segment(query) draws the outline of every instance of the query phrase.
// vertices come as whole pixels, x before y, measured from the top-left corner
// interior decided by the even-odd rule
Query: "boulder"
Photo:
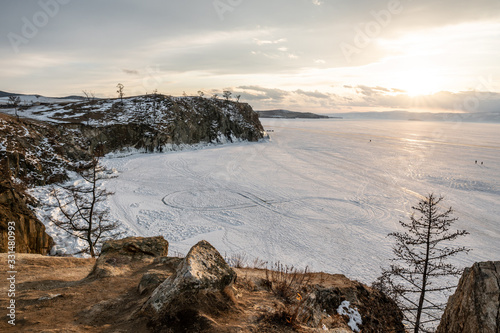
[[[472,267],[465,270],[460,280],[456,291],[449,299],[446,308],[436,332],[439,333],[453,333],[457,332],[466,333],[473,333],[477,332],[486,333],[496,333],[500,332],[500,261],[475,263]]]
[[[132,237],[116,240],[109,240],[104,243],[101,250],[101,256],[105,255],[116,254],[138,258],[147,257],[164,257],[168,255],[168,247],[169,243],[161,235],[156,237],[151,237],[147,238],[143,237]]]
[[[236,273],[231,269],[217,250],[206,241],[202,241],[193,246],[178,268],[176,272],[157,287],[143,306],[143,312],[155,322],[163,323],[181,318],[210,318],[205,316],[231,309],[232,303],[229,290],[236,278]]]
[[[20,253],[45,254],[49,253],[54,243],[52,238],[46,233],[44,224],[38,219],[28,207],[25,196],[15,188],[9,178],[0,182],[0,252],[8,252],[8,231],[9,222],[15,222],[15,252]]]
[[[130,264],[136,261],[153,261],[155,258],[167,256],[169,243],[162,236],[148,238],[140,237],[130,237],[118,240],[108,240],[103,244],[100,255],[95,264],[93,269],[88,277],[97,277],[118,276],[126,273],[131,270]]]

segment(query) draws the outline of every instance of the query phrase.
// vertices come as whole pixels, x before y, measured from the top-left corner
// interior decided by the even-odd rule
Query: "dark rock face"
[[[470,268],[465,269],[454,295],[450,297],[436,333],[474,333],[478,332],[485,333],[496,333],[500,332],[500,261],[492,262],[477,262]]]
[[[45,231],[45,226],[36,217],[27,206],[25,199],[13,186],[8,178],[0,182],[0,252],[8,252],[8,222],[15,222],[15,251],[18,253],[28,253],[45,254],[49,253],[53,245],[53,240]]]
[[[100,256],[97,260],[93,269],[88,277],[95,277],[100,278],[110,276],[118,276],[129,272],[134,261],[153,261],[154,258],[167,256],[168,252],[168,242],[162,236],[149,238],[139,237],[130,237],[118,240],[109,240],[104,243],[102,247]]]
[[[182,321],[185,316],[193,318],[206,318],[209,322],[207,315],[231,309],[231,301],[227,295],[227,288],[231,287],[236,278],[236,274],[227,264],[217,250],[205,241],[201,241],[192,248],[179,266],[176,272],[156,288],[143,307],[143,312],[152,319],[153,325],[159,325],[169,322]],[[178,325],[185,326],[185,322]]]

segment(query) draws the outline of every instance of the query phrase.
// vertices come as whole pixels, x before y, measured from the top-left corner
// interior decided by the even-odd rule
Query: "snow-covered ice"
[[[455,243],[473,248],[471,253],[455,259],[455,263],[465,267],[476,261],[500,260],[500,124],[486,124],[402,121],[347,120],[291,120],[263,119],[264,128],[273,130],[270,142],[228,144],[195,150],[160,154],[135,154],[120,158],[116,156],[105,160],[108,166],[117,168],[120,177],[106,181],[107,189],[117,193],[108,200],[112,215],[125,223],[130,235],[151,236],[163,235],[170,243],[170,251],[185,254],[198,240],[207,239],[224,255],[246,254],[247,258],[256,258],[272,262],[278,261],[297,267],[309,266],[311,270],[342,274],[366,283],[373,281],[380,273],[379,266],[387,266],[393,240],[386,235],[399,229],[399,220],[407,220],[412,208],[422,196],[431,192],[445,196],[444,204],[455,209],[454,216],[459,218],[455,228],[468,230],[471,234]]]

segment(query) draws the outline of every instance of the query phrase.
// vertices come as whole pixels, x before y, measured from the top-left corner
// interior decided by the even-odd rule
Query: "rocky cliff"
[[[20,253],[34,253],[47,254],[53,246],[53,240],[45,231],[45,226],[35,216],[27,206],[26,199],[13,185],[9,179],[5,179],[0,182],[0,252],[8,252],[9,234],[9,223],[14,222],[15,232],[15,252]]]
[[[209,99],[198,97],[174,97],[159,95],[131,97],[121,102],[114,100],[104,100],[35,106],[24,110],[20,120],[8,115],[0,113],[0,162],[1,180],[8,180],[19,185],[12,195],[19,199],[24,195],[21,188],[49,184],[67,179],[67,172],[78,167],[81,161],[90,160],[92,153],[104,154],[119,150],[132,148],[146,152],[162,152],[183,144],[232,142],[236,140],[256,141],[263,137],[263,129],[256,114],[248,104],[215,99]],[[26,231],[21,237],[25,245],[19,246],[18,251],[46,253],[50,237],[44,234],[43,225],[32,215],[23,215],[28,209],[26,205],[11,202],[10,196],[2,208],[2,216],[6,219],[17,215],[18,231]],[[0,238],[6,239],[6,229],[0,228]]]
[[[500,261],[492,262],[476,262],[472,267],[465,269],[455,293],[449,299],[440,323],[436,332],[439,333],[500,333]]]

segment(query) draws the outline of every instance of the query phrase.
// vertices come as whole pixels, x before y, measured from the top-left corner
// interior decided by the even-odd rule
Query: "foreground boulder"
[[[9,222],[14,222],[15,226],[15,252],[19,253],[48,254],[54,243],[52,238],[45,232],[45,227],[29,209],[24,196],[18,191],[14,187],[12,183],[8,178],[0,182],[0,252],[8,252],[8,242],[9,240],[8,231]]]
[[[140,237],[130,237],[118,240],[108,240],[103,244],[100,255],[95,264],[93,269],[89,275],[91,277],[104,277],[121,275],[129,271],[134,261],[151,261],[155,258],[160,257],[166,257],[168,254],[168,247],[169,243],[162,236],[148,238]]]
[[[190,323],[196,323],[202,326],[211,326],[213,321],[208,315],[213,314],[218,314],[231,308],[233,304],[230,289],[236,278],[236,274],[228,265],[217,250],[206,241],[202,241],[193,246],[178,268],[176,272],[156,288],[143,307],[142,312],[151,318],[154,325],[168,324],[186,328]]]
[[[485,333],[496,333],[500,332],[500,261],[493,262],[477,262],[470,268],[465,269],[455,293],[449,299],[436,333],[474,333],[478,332]]]

